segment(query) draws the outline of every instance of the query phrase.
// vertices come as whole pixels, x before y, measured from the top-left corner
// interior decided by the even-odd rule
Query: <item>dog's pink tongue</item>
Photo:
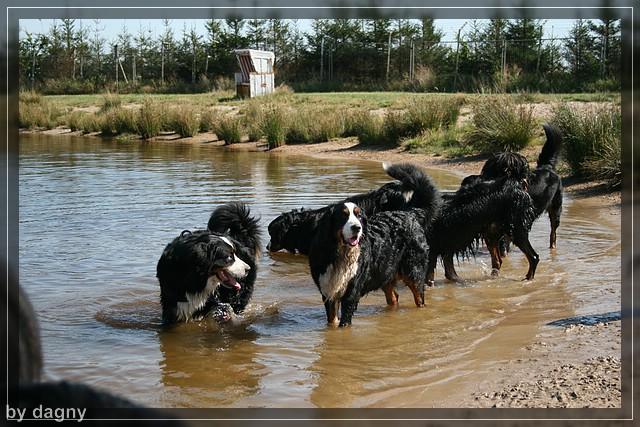
[[[359,242],[359,238],[358,236],[354,236],[354,237],[349,238],[347,242],[348,242],[348,244],[352,246],[356,246]]]
[[[241,289],[241,285],[227,272],[223,270],[221,271],[220,271],[218,275],[221,280],[226,287],[236,289],[234,290],[238,291]]]

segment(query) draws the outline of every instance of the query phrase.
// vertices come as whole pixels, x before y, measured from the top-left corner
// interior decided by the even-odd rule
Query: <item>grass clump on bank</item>
[[[286,140],[287,126],[283,109],[278,106],[273,105],[268,107],[264,113],[261,128],[263,134],[267,142],[268,148],[270,150],[284,145]]]
[[[101,112],[107,112],[113,109],[121,108],[122,101],[120,97],[117,93],[106,92],[102,98],[102,105],[100,109]]]
[[[192,107],[182,106],[173,110],[171,113],[168,127],[182,137],[192,137],[196,135],[200,129],[200,119]]]
[[[620,107],[611,106],[601,106],[579,112],[575,111],[564,103],[554,109],[552,121],[562,132],[565,159],[574,173],[594,179],[603,179],[608,181],[611,187],[617,188],[621,187],[622,177],[621,152],[621,123],[622,119]]]
[[[456,157],[473,154],[475,151],[472,146],[464,142],[464,138],[465,130],[453,127],[447,128],[440,128],[433,130],[432,129],[426,130],[416,137],[405,139],[402,143],[405,149],[413,153],[423,153],[449,157]]]
[[[37,93],[30,91],[19,93],[19,127],[31,129],[40,128],[50,129],[55,128],[58,124],[58,119],[61,117],[62,113],[54,104],[48,101]]]
[[[136,123],[137,133],[144,139],[149,139],[158,135],[161,130],[163,125],[162,110],[149,99],[145,99],[137,114],[137,119]]]
[[[533,107],[522,104],[516,104],[510,97],[498,97],[477,102],[473,108],[472,125],[465,137],[468,143],[474,145],[484,152],[513,151],[518,151],[526,147],[534,137],[539,127],[533,115]]]
[[[207,132],[214,131],[216,124],[219,120],[219,114],[212,110],[208,109],[202,112],[200,116],[200,132]]]
[[[217,137],[225,142],[225,145],[235,144],[241,142],[242,134],[242,125],[240,117],[231,116],[227,116],[219,120],[215,126],[213,130]]]

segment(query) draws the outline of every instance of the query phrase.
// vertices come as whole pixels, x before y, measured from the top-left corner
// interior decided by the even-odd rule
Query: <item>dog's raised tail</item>
[[[410,206],[425,210],[425,217],[430,220],[434,218],[441,205],[441,199],[439,191],[430,178],[422,169],[415,165],[408,163],[391,164],[383,163],[383,168],[389,176],[400,181],[405,189],[405,198],[410,198]]]
[[[555,126],[548,124],[543,125],[546,137],[546,141],[538,158],[537,162],[537,166],[540,167],[545,165],[549,165],[555,169],[560,152],[561,149],[562,139],[560,130]]]
[[[249,207],[245,203],[237,202],[231,202],[216,208],[209,219],[208,226],[209,230],[216,233],[227,233],[234,239],[255,250],[257,256],[260,252],[261,247],[260,230],[258,224],[258,219],[252,216]]]

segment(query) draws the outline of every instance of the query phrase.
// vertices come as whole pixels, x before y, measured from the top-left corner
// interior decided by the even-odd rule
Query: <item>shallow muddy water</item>
[[[426,308],[416,309],[408,289],[400,287],[400,308],[388,309],[381,291],[362,298],[351,329],[327,328],[320,295],[311,279],[305,257],[285,254],[265,255],[260,260],[256,292],[246,314],[223,327],[207,322],[184,324],[168,331],[160,331],[159,287],[155,277],[156,264],[165,245],[184,229],[204,228],[212,210],[222,202],[245,200],[262,220],[265,247],[268,240],[266,225],[281,212],[302,206],[317,207],[390,181],[378,163],[230,151],[215,146],[173,143],[126,143],[77,138],[21,136],[19,188],[20,281],[32,300],[40,320],[47,378],[79,381],[110,390],[145,405],[169,407],[435,407],[516,355],[551,321],[573,316],[620,310],[620,225],[600,218],[588,204],[566,197],[556,252],[547,249],[549,225],[546,215],[535,223],[530,237],[541,258],[535,281],[521,282],[527,270],[526,258],[515,248],[505,261],[500,278],[490,277],[490,260],[486,251],[458,266],[458,273],[469,281],[463,286],[444,281],[441,267],[436,272],[436,287],[427,290]],[[456,189],[461,176],[435,170],[428,171],[442,189]]]

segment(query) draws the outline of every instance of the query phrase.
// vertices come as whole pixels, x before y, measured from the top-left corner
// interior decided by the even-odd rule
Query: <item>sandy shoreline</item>
[[[480,383],[471,384],[438,405],[445,407],[621,407],[621,329],[620,320],[593,326],[578,326],[546,328],[541,328],[535,342],[519,351],[521,357],[506,364],[491,374],[487,380]],[[358,147],[356,139],[341,139],[319,144],[287,145],[270,151],[268,155],[301,155],[321,158],[397,162],[411,162],[424,167],[443,169],[463,176],[479,172],[486,157],[479,156],[451,159],[423,154],[413,154],[405,152],[400,148],[383,149]],[[571,197],[583,201],[593,208],[593,212],[613,227],[620,229],[621,196],[619,191],[611,192],[601,183],[581,182],[570,178],[565,181],[566,192]],[[165,135],[155,138],[153,142],[223,145],[213,134],[206,133],[190,138],[178,138],[174,135]],[[231,150],[265,151],[264,145],[253,143],[241,143],[224,147]],[[84,136],[79,132],[71,132],[67,129],[60,128],[47,131],[36,132],[49,135],[72,136]],[[534,147],[523,153],[531,162],[537,157],[540,147]]]

